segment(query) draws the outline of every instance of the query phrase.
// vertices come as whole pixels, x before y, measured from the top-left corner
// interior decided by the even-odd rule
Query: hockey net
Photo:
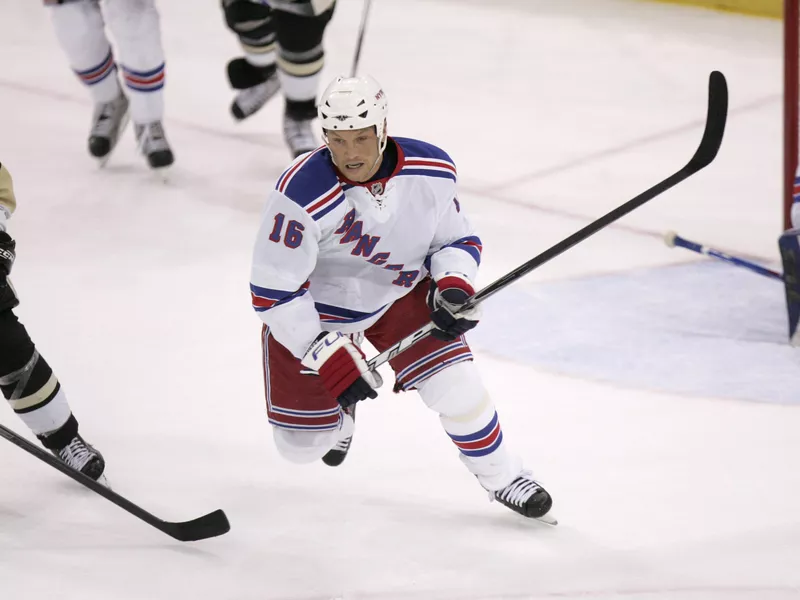
[[[784,229],[789,229],[791,225],[790,216],[791,205],[793,201],[794,181],[797,169],[800,150],[798,146],[798,130],[800,126],[799,115],[800,94],[799,90],[800,68],[800,11],[798,7],[800,0],[784,0],[784,49],[785,53],[784,66],[784,168],[783,219]]]

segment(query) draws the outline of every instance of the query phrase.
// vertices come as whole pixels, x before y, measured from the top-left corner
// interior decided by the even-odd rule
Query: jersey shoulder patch
[[[324,146],[297,159],[279,178],[274,189],[305,210],[314,220],[319,220],[343,202],[345,198],[344,192],[337,176],[328,150]]]
[[[413,175],[438,178],[445,178],[456,182],[457,176],[456,168],[452,159],[445,151],[438,147],[423,141],[409,138],[393,138],[401,149],[404,157],[402,169],[397,175]]]

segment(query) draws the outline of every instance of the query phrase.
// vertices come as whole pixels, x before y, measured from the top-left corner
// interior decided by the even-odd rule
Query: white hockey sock
[[[89,89],[95,103],[109,102],[120,95],[121,90],[116,74],[116,67],[109,42],[105,35],[103,18],[97,2],[82,1],[50,6],[49,8],[57,39],[65,53],[70,66],[79,78]]]
[[[163,91],[165,80],[165,61],[161,40],[160,19],[153,0],[105,0],[103,7],[103,14],[118,48],[118,57],[124,82],[130,101],[130,111],[132,120],[139,125],[163,120],[164,108]]]
[[[294,53],[281,49],[277,58],[278,74],[285,98],[292,101],[301,101],[316,100],[321,76],[321,71],[324,64],[324,56],[319,47],[303,53]]]
[[[518,456],[510,452],[505,441],[495,407],[481,381],[473,362],[463,362],[448,367],[417,386],[418,390],[427,406],[438,412],[443,427],[460,452],[461,460],[486,490],[499,490],[508,485],[522,470],[522,461]]]
[[[43,435],[59,429],[68,419],[71,413],[66,396],[62,387],[47,404],[29,412],[17,412],[18,416],[35,435]],[[24,410],[24,402],[36,402],[37,398],[25,398],[9,402],[16,411]],[[46,392],[46,387],[37,393],[41,394]],[[54,374],[52,379],[57,384]]]

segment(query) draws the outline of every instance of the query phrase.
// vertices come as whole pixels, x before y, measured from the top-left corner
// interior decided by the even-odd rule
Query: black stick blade
[[[230,525],[226,515],[223,511],[219,509],[195,519],[183,522],[165,522],[159,528],[165,533],[182,542],[202,540],[222,535],[226,533],[230,530]]]
[[[720,148],[726,125],[728,109],[728,89],[725,77],[720,71],[712,71],[709,77],[709,88],[708,109],[705,130],[700,145],[686,168],[692,172],[698,171],[709,165],[715,158]]]

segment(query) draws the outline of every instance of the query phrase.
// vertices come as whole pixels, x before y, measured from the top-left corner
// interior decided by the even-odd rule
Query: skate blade
[[[556,518],[552,516],[548,513],[541,517],[535,519],[535,520],[550,526],[557,526],[558,522]]]
[[[157,180],[164,184],[170,184],[170,178],[171,166],[165,166],[167,167],[150,168],[157,179]]]

